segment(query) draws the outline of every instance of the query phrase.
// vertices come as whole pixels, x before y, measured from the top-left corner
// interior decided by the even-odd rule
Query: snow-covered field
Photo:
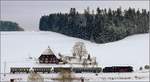
[[[72,73],[72,77],[76,78],[76,80],[78,80],[82,77],[83,78],[85,78],[85,82],[92,82],[107,81],[130,81],[128,82],[137,81],[147,82],[149,81],[148,77],[149,79],[149,74],[147,73],[100,73],[97,75],[94,73],[82,73],[78,74],[80,73],[76,74]],[[27,81],[27,79],[29,75],[30,74],[6,74],[6,76],[2,75],[2,76],[1,80],[4,81],[8,81],[13,78],[17,80],[19,81],[17,82]],[[44,79],[44,81],[49,82],[54,82],[50,79],[53,78],[58,78],[59,76],[59,74],[53,73],[49,74],[40,74]],[[74,81],[77,82],[81,82],[79,81]]]
[[[143,65],[149,64],[149,34],[142,34],[130,36],[122,40],[114,42],[103,44],[98,44],[83,40],[67,36],[52,32],[45,32],[42,31],[38,32],[1,32],[1,72],[4,72],[4,65],[6,65],[6,69],[10,63],[25,63],[29,62],[29,56],[36,58],[38,58],[43,51],[49,46],[53,50],[57,57],[59,52],[65,55],[72,55],[72,48],[75,43],[76,42],[80,41],[84,42],[88,51],[92,56],[96,56],[99,64],[99,66],[105,67],[104,66],[124,65],[130,65],[134,67],[134,69],[139,69],[140,66],[145,66]],[[10,71],[5,71],[8,72]]]

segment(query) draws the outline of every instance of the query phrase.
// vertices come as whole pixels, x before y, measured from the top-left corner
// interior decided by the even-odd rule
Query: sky
[[[15,0],[17,1],[2,1],[1,4],[1,19],[7,21],[11,21],[16,22],[23,28],[27,31],[38,31],[39,25],[39,21],[41,16],[50,14],[51,13],[55,13],[60,12],[64,13],[69,12],[70,8],[76,8],[76,10],[82,13],[83,13],[84,9],[87,9],[85,8],[90,7],[91,10],[94,9],[98,8],[96,7],[104,8],[108,8],[115,9],[119,7],[123,8],[121,9],[126,9],[130,7],[132,8],[141,9],[145,9],[149,10],[149,1],[19,1]]]

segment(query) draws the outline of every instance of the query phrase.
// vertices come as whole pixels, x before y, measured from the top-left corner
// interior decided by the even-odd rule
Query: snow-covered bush
[[[145,65],[144,68],[146,69],[150,69],[150,65]]]
[[[28,82],[44,82],[44,78],[38,73],[36,73],[33,71],[31,71],[28,77]]]
[[[143,70],[143,67],[140,67],[139,70]]]

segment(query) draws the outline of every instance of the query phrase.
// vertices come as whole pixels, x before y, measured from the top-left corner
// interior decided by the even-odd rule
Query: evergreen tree
[[[24,31],[24,29],[20,27],[17,23],[9,21],[1,21],[0,19],[0,31]]]
[[[145,33],[149,32],[149,11],[147,11],[144,9],[141,10],[143,11],[137,10],[137,12],[134,8],[130,8],[126,10],[122,11],[121,7],[116,10],[111,10],[109,7],[108,11],[106,8],[104,9],[97,8],[95,14],[93,9],[91,14],[90,9],[88,6],[87,9],[85,9],[83,14],[78,13],[75,8],[71,8],[69,13],[64,13],[66,14],[61,13],[57,13],[51,14],[47,16],[42,16],[40,20],[40,24],[39,26],[40,30],[51,31],[52,31],[64,34],[70,36],[79,38],[89,40],[93,42],[99,43],[103,43],[110,42],[122,39],[126,37],[127,36],[140,33]]]

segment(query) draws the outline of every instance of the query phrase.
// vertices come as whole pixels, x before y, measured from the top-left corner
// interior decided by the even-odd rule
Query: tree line
[[[24,31],[24,29],[20,27],[17,23],[9,21],[1,21],[0,19],[0,31]]]
[[[87,9],[84,10],[84,13],[79,13],[75,8],[71,8],[69,13],[55,13],[47,15],[45,15],[40,18],[39,29],[43,31],[51,31],[61,33],[66,35],[83,39],[98,43],[103,43],[110,42],[122,39],[130,35],[142,33],[148,33],[149,31],[149,11],[148,11],[145,9],[139,10],[135,10],[135,8],[129,8],[125,10],[120,9],[122,8],[118,8],[115,10],[110,9],[112,8],[106,9],[107,8],[103,9],[97,8],[95,13],[93,9],[92,12],[88,6]]]

